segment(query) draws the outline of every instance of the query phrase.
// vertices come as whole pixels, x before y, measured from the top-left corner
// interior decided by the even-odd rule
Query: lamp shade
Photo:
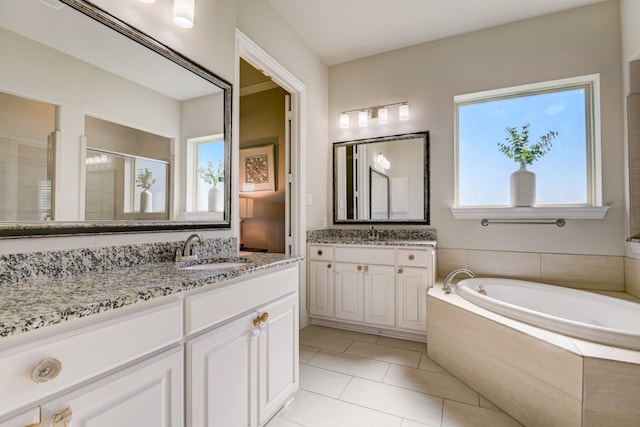
[[[340,128],[343,129],[348,129],[349,127],[349,115],[346,113],[342,113],[340,116]]]
[[[388,121],[388,109],[385,107],[381,107],[383,108],[378,109],[378,123],[381,124],[386,124]]]
[[[174,0],[173,7],[173,20],[175,24],[183,28],[192,28],[194,24],[195,4],[195,0]]]
[[[405,121],[409,120],[410,116],[409,105],[407,104],[403,104],[399,106],[398,115],[399,113],[399,120],[401,121]]]
[[[239,198],[239,217],[242,219],[253,218],[254,214],[254,200],[249,198]]]
[[[366,111],[360,111],[358,114],[358,124],[360,127],[364,127],[367,126],[368,120],[368,112]]]

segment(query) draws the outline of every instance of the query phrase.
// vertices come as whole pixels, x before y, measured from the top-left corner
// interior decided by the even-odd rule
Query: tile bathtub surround
[[[456,268],[468,268],[479,276],[488,277],[503,277],[541,282],[569,287],[594,290],[617,291],[623,291],[625,285],[624,258],[616,256],[568,254],[554,254],[542,253],[470,250],[439,248],[437,258],[437,277],[444,277]]]
[[[626,257],[624,260],[625,268],[625,292],[634,296],[640,299],[640,259]]]
[[[436,426],[448,427],[474,425],[480,427],[521,426],[508,416],[428,358],[427,344],[312,325],[300,331],[300,389],[291,404],[269,423],[267,427],[419,427]]]
[[[0,286],[9,283],[16,283],[35,278],[54,278],[72,276],[89,272],[104,272],[144,264],[170,261],[174,261],[176,249],[182,248],[184,241],[116,246],[58,251],[36,252],[0,255]],[[229,257],[237,255],[237,242],[235,237],[226,238],[206,239],[204,243],[197,245],[197,251],[201,258]]]
[[[342,228],[330,228],[307,231],[307,243],[364,243],[371,242],[369,239],[369,228],[361,228],[352,229]],[[437,233],[435,229],[381,229],[375,228],[378,233],[378,238],[372,242],[384,243],[386,241],[419,241],[417,242],[431,241],[435,242],[437,239]]]

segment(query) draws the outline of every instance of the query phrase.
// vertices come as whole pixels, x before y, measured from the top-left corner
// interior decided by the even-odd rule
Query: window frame
[[[558,214],[562,214],[564,209],[567,213],[566,218],[582,210],[602,207],[601,133],[600,128],[600,87],[599,74],[587,75],[543,82],[534,83],[454,96],[454,180],[455,204],[452,210],[456,218],[464,216],[468,217],[475,209],[479,214],[478,218],[485,218],[486,213],[492,211],[500,211],[500,215],[505,218],[512,217],[509,212],[523,209],[492,205],[471,206],[467,205],[460,205],[459,126],[459,106],[496,100],[514,98],[581,88],[585,88],[585,93],[587,180],[587,202],[583,204],[552,204],[534,207],[525,209],[531,215],[533,211],[538,211],[535,215],[544,215],[544,210]],[[607,212],[605,208],[602,215]],[[595,211],[601,212],[602,208]],[[586,215],[583,211],[580,215]]]

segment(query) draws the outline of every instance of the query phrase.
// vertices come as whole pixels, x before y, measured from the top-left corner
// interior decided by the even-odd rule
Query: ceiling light
[[[173,19],[174,23],[180,27],[188,29],[193,27],[194,23],[195,0],[174,0],[173,9]]]

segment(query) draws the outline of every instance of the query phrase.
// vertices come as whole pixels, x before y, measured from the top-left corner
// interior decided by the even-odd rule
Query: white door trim
[[[292,255],[304,255],[306,246],[306,204],[302,202],[306,199],[306,177],[302,172],[306,157],[306,86],[277,61],[261,48],[240,30],[236,28],[236,74],[233,97],[234,117],[239,117],[239,58],[243,59],[269,77],[278,85],[288,92],[291,97],[291,165],[292,185],[291,198],[290,202],[292,207],[290,217],[292,229]],[[306,266],[304,262],[300,266],[300,321],[302,327],[308,323],[306,281]],[[233,120],[233,145],[232,156],[237,160],[239,154],[239,120]],[[238,194],[234,194],[232,202],[236,213],[238,206]],[[234,216],[233,221],[236,234],[238,229],[238,219]],[[234,173],[234,188],[238,188],[238,175]],[[235,159],[234,166],[239,167]]]

